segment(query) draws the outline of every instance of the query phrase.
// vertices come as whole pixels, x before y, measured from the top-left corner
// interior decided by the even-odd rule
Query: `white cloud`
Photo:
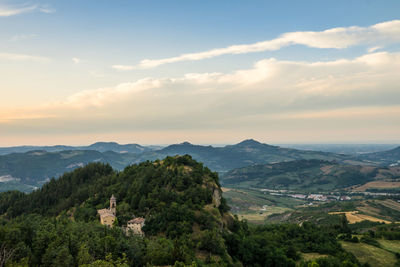
[[[123,100],[127,96],[146,90],[150,89],[154,89],[160,86],[162,84],[159,80],[147,78],[131,83],[124,83],[120,84],[115,87],[107,88],[102,88],[94,90],[88,90],[82,91],[69,97],[64,103],[64,105],[75,107],[99,106],[103,106],[107,104],[117,102]]]
[[[47,14],[51,14],[55,12],[56,11],[52,8],[48,7],[41,7],[40,6],[39,11]]]
[[[72,57],[72,61],[77,64],[79,64],[81,60],[82,59],[78,58],[74,57],[73,59]]]
[[[375,47],[370,47],[367,51],[370,53],[374,52],[378,50],[382,49],[382,46],[373,46]]]
[[[191,73],[178,78],[148,78],[129,83],[124,83],[114,87],[83,91],[71,96],[63,105],[83,108],[87,106],[105,107],[117,103],[135,103],[134,109],[144,110],[151,109],[166,109],[162,114],[168,114],[168,109],[182,107],[182,112],[210,101],[218,105],[225,105],[232,100],[229,109],[233,109],[237,105],[246,107],[246,112],[259,105],[263,112],[278,112],[282,111],[282,105],[291,110],[306,108],[312,100],[316,109],[319,104],[322,110],[331,106],[337,108],[342,106],[363,105],[382,103],[386,101],[389,106],[393,101],[393,94],[400,97],[400,92],[396,89],[400,79],[400,53],[379,52],[364,55],[351,60],[345,59],[322,62],[282,61],[272,58],[259,61],[250,69],[236,71],[228,74],[220,73]],[[209,105],[207,109],[211,110]]]
[[[0,5],[0,17],[7,17],[17,15],[34,12],[51,13],[55,12],[54,11],[54,10],[48,7],[41,6],[35,5],[30,5],[24,4],[26,5],[18,6],[8,6]]]
[[[45,62],[50,60],[49,58],[45,57],[30,55],[23,54],[9,53],[0,53],[0,59],[16,61],[32,61]]]
[[[351,46],[360,45],[383,45],[395,42],[400,42],[400,19],[391,21],[380,23],[367,27],[359,27],[355,26],[349,27],[339,27],[317,32],[313,31],[307,31],[291,32],[283,34],[275,39],[250,44],[238,45],[233,45],[228,47],[209,50],[204,52],[183,54],[179,56],[161,59],[145,59],[141,61],[138,67],[145,68],[153,68],[161,65],[185,61],[194,61],[206,59],[229,54],[242,54],[266,51],[278,50],[284,47],[292,45],[299,44],[314,48],[328,48],[343,49]]]
[[[119,71],[127,71],[135,69],[135,67],[134,66],[126,65],[114,65],[110,67],[112,68]]]

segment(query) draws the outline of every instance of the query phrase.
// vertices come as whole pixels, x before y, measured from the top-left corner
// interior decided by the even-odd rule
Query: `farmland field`
[[[375,222],[383,222],[388,224],[392,222],[374,217],[367,215],[358,213],[358,211],[351,211],[349,212],[332,212],[329,214],[345,214],[346,217],[350,224],[351,224],[367,220]]]
[[[361,186],[354,188],[353,191],[366,191],[367,189],[374,188],[399,188],[400,186],[400,182],[379,181],[378,181],[371,181],[373,182],[369,182]]]
[[[384,249],[390,251],[394,253],[400,253],[400,241],[398,240],[392,240],[380,239],[378,241]]]
[[[355,255],[358,260],[362,263],[368,263],[371,267],[377,266],[375,267],[388,266],[394,266],[396,262],[396,258],[394,254],[383,249],[370,245],[363,243],[340,242],[344,249],[351,253]]]

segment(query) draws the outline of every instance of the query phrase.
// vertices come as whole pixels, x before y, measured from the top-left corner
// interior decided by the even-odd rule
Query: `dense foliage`
[[[320,227],[307,222],[300,226],[295,224],[269,225],[256,227],[250,226],[244,221],[240,221],[227,212],[229,208],[221,196],[221,190],[217,175],[187,155],[180,157],[168,157],[161,161],[147,162],[130,166],[121,172],[116,172],[108,165],[96,163],[65,174],[57,180],[53,179],[39,190],[27,195],[19,192],[8,192],[0,194],[0,239],[4,249],[12,252],[12,256],[8,262],[8,266],[120,266],[169,265],[253,266],[291,266],[302,262],[302,253],[312,252],[330,255],[326,262],[359,264],[355,258],[342,249],[335,237],[340,233],[349,231],[345,223],[339,221],[337,225]],[[107,207],[111,193],[117,197],[117,224],[112,228],[100,225],[96,210]],[[145,237],[126,235],[121,227],[134,215],[146,218]]]

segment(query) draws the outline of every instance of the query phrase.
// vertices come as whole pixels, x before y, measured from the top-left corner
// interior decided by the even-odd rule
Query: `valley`
[[[87,164],[91,162],[100,162],[107,163],[117,170],[122,170],[128,165],[161,158],[168,156],[189,154],[195,159],[200,161],[212,170],[221,173],[223,183],[236,182],[228,177],[244,171],[254,172],[254,168],[259,168],[263,164],[274,164],[274,179],[280,183],[273,182],[274,186],[285,188],[285,182],[291,184],[290,188],[297,188],[301,185],[309,188],[311,181],[314,190],[328,190],[340,186],[351,186],[357,183],[359,178],[364,182],[371,181],[376,178],[394,178],[392,171],[395,167],[385,172],[384,167],[378,170],[374,169],[382,162],[360,159],[353,155],[348,155],[325,152],[284,148],[261,143],[249,138],[235,145],[228,145],[221,147],[194,145],[187,142],[164,147],[154,146],[142,146],[135,144],[120,145],[116,143],[99,142],[89,146],[77,147],[62,146],[44,147],[30,147],[0,148],[0,151],[13,153],[0,155],[0,177],[10,176],[18,180],[10,184],[0,181],[0,192],[12,189],[28,192],[52,178],[56,178],[66,172]],[[251,176],[249,181],[243,181],[246,187],[253,185],[263,187],[262,183],[270,183],[265,180],[257,183]],[[296,170],[296,164],[309,168],[300,173]],[[339,175],[340,181],[335,181],[334,176],[342,171],[346,172]],[[312,182],[308,176],[310,172],[314,177]],[[279,177],[278,171],[282,173],[286,172],[283,177]],[[262,171],[270,175],[265,167]],[[391,160],[394,153],[389,153]],[[374,171],[380,172],[373,176]],[[33,148],[42,150],[28,150]],[[321,171],[316,172],[319,167]],[[331,171],[330,166],[334,167]]]

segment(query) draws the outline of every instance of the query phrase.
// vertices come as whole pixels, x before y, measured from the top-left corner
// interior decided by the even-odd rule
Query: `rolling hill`
[[[229,145],[221,147],[194,145],[187,142],[180,144],[174,144],[158,150],[154,150],[136,145],[121,145],[114,143],[97,143],[87,147],[92,150],[66,150],[51,152],[40,150],[36,150],[23,153],[14,153],[0,156],[0,191],[15,189],[26,191],[32,190],[33,186],[40,186],[45,181],[53,177],[58,177],[63,173],[93,162],[100,162],[109,163],[114,169],[121,170],[129,164],[164,158],[170,156],[190,154],[194,159],[202,162],[212,170],[222,173],[237,168],[259,164],[282,162],[304,159],[334,160],[340,162],[354,161],[360,163],[350,156],[325,152],[298,150],[263,144],[254,140],[250,139],[234,145]],[[127,153],[134,150],[136,153]]]
[[[390,166],[388,165],[396,166],[400,165],[400,146],[398,147],[390,150],[378,152],[370,153],[363,154],[358,157],[360,160],[373,162],[380,165],[385,166]]]
[[[382,168],[370,166],[349,165],[322,160],[295,160],[297,161],[274,163],[276,164],[262,164],[235,169],[228,172],[221,178],[222,183],[227,186],[235,186],[249,188],[289,189],[294,190],[309,191],[322,191],[340,189],[356,185],[364,184],[374,180],[378,180],[399,178],[400,174],[398,168]]]
[[[8,190],[13,182],[16,186],[12,189],[21,189],[25,185],[36,186],[40,186],[45,182],[51,178],[60,176],[64,173],[85,165],[91,162],[99,162],[108,163],[115,168],[120,170],[129,165],[134,158],[134,154],[124,154],[108,151],[103,153],[93,150],[72,150],[56,152],[48,152],[47,151],[32,151],[24,153],[16,153],[0,156],[0,191],[5,191],[4,188]],[[21,191],[27,191],[23,189]]]

